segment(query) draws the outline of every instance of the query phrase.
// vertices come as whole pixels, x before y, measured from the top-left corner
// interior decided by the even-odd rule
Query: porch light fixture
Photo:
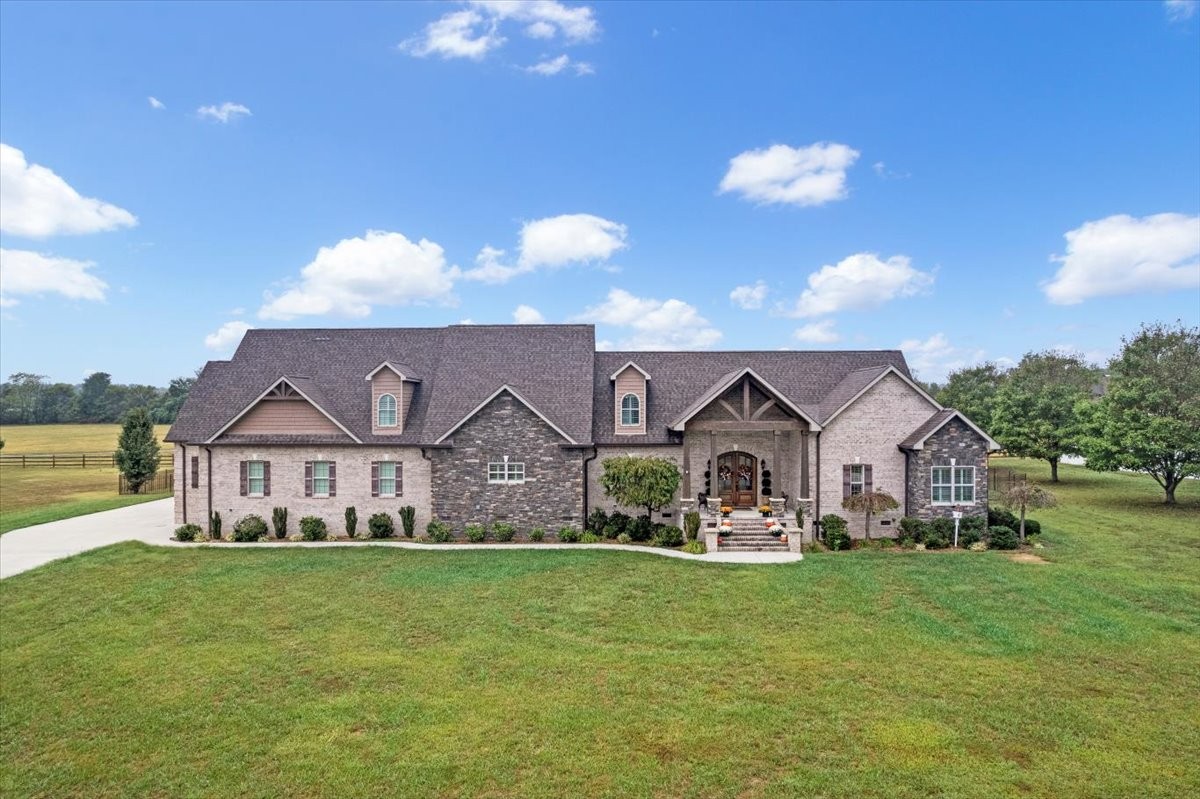
[[[955,466],[956,464],[956,458],[950,458],[950,464],[951,466]]]

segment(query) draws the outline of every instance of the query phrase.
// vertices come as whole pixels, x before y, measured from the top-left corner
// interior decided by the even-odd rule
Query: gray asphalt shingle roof
[[[205,442],[282,377],[286,377],[365,444],[432,444],[504,385],[511,387],[577,443],[631,443],[631,437],[615,435],[612,374],[631,360],[652,377],[647,383],[647,434],[635,439],[647,443],[670,443],[668,425],[724,376],[750,368],[812,418],[821,421],[891,365],[911,378],[904,356],[897,350],[853,351],[595,352],[592,325],[456,325],[442,328],[260,329],[248,331],[231,360],[207,363],[165,440],[192,443]],[[408,375],[420,375],[402,435],[376,436],[371,433],[371,384],[364,377],[385,361],[397,365]],[[245,443],[318,443],[315,436],[257,436]]]

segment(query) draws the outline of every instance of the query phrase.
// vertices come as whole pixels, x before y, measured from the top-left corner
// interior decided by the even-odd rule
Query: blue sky
[[[1200,322],[1200,15],[1195,2],[1019,4],[589,4],[585,3],[203,4],[0,4],[0,140],[4,144],[0,224],[0,372],[30,371],[73,382],[100,368],[119,381],[160,383],[230,353],[246,326],[378,326],[593,320],[602,346],[616,348],[903,348],[921,377],[940,380],[949,369],[987,359],[1008,363],[1029,350],[1064,347],[1104,359],[1144,320]]]

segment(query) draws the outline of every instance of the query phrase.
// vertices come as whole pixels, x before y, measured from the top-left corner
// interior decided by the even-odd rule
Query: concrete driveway
[[[112,510],[100,512],[11,531],[0,536],[0,579],[29,570],[48,562],[119,542],[134,540],[155,544],[168,543],[173,532],[173,499],[164,499]]]

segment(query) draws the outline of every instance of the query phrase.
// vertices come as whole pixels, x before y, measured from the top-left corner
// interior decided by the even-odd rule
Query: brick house
[[[998,445],[960,412],[943,408],[914,382],[900,351],[597,352],[589,325],[456,325],[442,328],[250,330],[231,359],[207,363],[165,440],[174,445],[176,523],[205,523],[214,510],[230,523],[250,512],[269,518],[272,507],[287,506],[292,529],[304,515],[320,515],[337,530],[345,507],[355,506],[360,518],[413,505],[419,531],[435,516],[461,532],[465,524],[506,520],[521,529],[580,526],[591,508],[615,509],[598,484],[604,459],[617,454],[652,455],[674,460],[683,475],[679,496],[658,521],[673,522],[702,495],[747,509],[772,499],[806,507],[808,518],[842,511],[841,502],[848,494],[879,487],[896,497],[902,508],[875,527],[884,536],[902,513],[928,519],[960,510],[967,515],[984,514],[987,506],[987,454]],[[849,516],[852,534],[861,535],[861,518]]]

